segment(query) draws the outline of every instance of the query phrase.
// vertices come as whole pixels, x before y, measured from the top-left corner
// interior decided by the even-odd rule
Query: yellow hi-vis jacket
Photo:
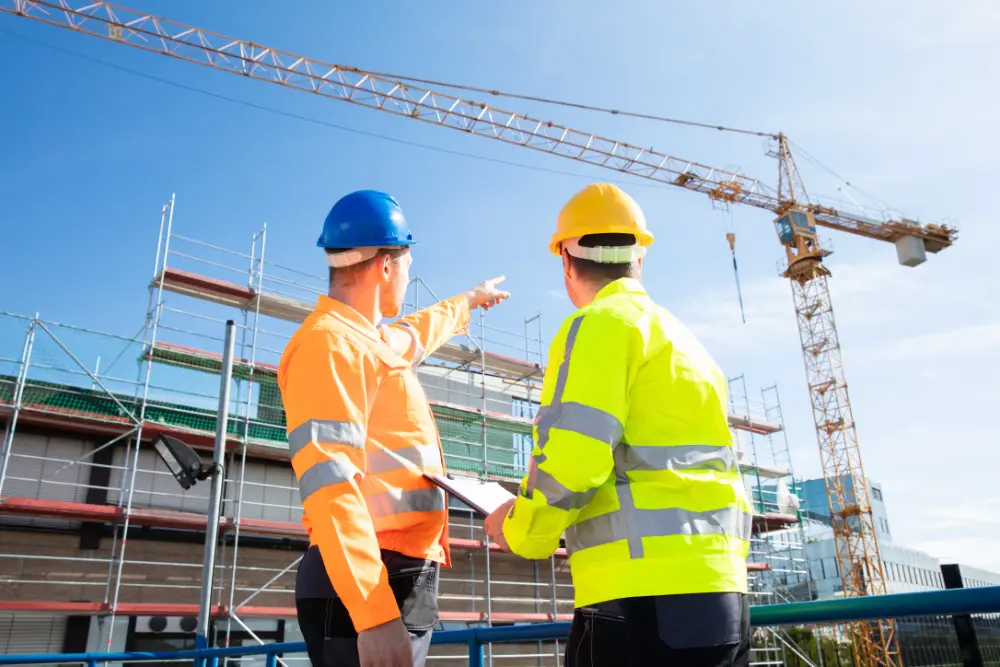
[[[727,382],[715,362],[685,326],[653,302],[637,280],[621,278],[602,289],[593,301],[566,320],[552,343],[534,430],[535,443],[527,475],[521,483],[518,497],[502,529],[513,553],[537,560],[553,554],[564,531],[577,607],[628,597],[720,592],[747,592],[746,568],[753,511],[744,489],[727,420]]]

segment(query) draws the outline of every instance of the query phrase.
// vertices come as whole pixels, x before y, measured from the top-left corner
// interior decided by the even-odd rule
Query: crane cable
[[[735,234],[731,208],[727,205],[724,212],[726,223],[726,238],[731,250],[737,292],[741,315],[742,323],[746,323],[745,313],[740,282],[739,278],[738,267],[735,251]]]

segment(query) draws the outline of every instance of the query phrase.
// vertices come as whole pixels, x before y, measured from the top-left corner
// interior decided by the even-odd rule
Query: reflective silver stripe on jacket
[[[364,448],[366,437],[365,429],[359,424],[348,422],[328,420],[309,420],[292,430],[288,435],[288,444],[290,457],[294,458],[299,451],[311,442],[321,445],[328,444],[340,444],[360,449]]]
[[[308,497],[325,487],[349,481],[356,475],[360,474],[360,470],[348,461],[335,459],[317,462],[303,473],[299,481],[300,502],[305,503]]]
[[[411,337],[413,341],[414,352],[411,364],[414,366],[421,364],[426,356],[426,352],[421,344],[417,333],[409,322],[401,321],[399,324]]]
[[[627,539],[631,558],[643,558],[642,538],[655,536],[722,534],[746,540],[751,539],[752,515],[734,507],[701,512],[678,508],[640,509],[634,507],[630,487],[620,484],[617,488],[621,505],[621,509],[589,519],[569,527],[566,532],[566,546],[571,554],[581,550]]]
[[[559,368],[551,402],[548,407],[561,405],[567,379],[572,350],[580,327],[585,316],[580,316],[572,322],[566,336],[566,343],[563,358]],[[547,459],[542,451],[548,441],[550,424],[542,422],[542,413],[541,408],[536,416],[537,432],[537,444],[540,451],[538,455],[532,455],[529,464],[527,484],[523,495],[528,499],[532,498],[537,481],[538,466]]]
[[[536,470],[536,484],[534,490],[540,492],[544,495],[547,505],[556,507],[568,511],[585,507],[593,498],[597,491],[597,487],[581,492],[575,492],[568,489],[551,475],[543,470]]]
[[[628,483],[627,472],[634,471],[682,470],[686,471],[709,470],[726,473],[736,466],[736,456],[732,447],[699,445],[658,447],[630,445],[622,442],[614,450],[614,473],[618,482]],[[597,491],[597,487],[581,491],[571,491],[549,473],[536,467],[534,489],[543,493],[547,504],[567,511],[585,507],[593,498]]]
[[[543,428],[548,436],[549,429],[556,428],[581,434],[605,443],[613,447],[621,440],[624,429],[618,418],[608,412],[577,402],[551,403],[539,409],[535,420],[540,432]]]
[[[393,450],[372,448],[366,451],[367,473],[376,474],[406,468],[418,471],[425,468],[435,467],[439,468],[443,465],[439,447],[435,445],[419,445]]]
[[[620,480],[624,479],[624,474],[633,471],[647,471],[670,470],[686,471],[709,470],[725,473],[735,468],[737,463],[735,450],[730,446],[692,445],[657,446],[634,445],[622,442],[614,451],[616,477]]]
[[[441,511],[445,510],[446,504],[445,492],[437,487],[405,491],[396,489],[372,495],[366,498],[371,517],[384,517],[408,512]]]

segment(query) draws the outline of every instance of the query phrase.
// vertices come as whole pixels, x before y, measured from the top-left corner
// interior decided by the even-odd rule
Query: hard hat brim
[[[651,232],[637,232],[634,228],[616,227],[603,230],[600,233],[612,233],[629,234],[635,236],[640,247],[648,247],[652,245],[655,240]],[[549,249],[551,253],[557,256],[561,254],[560,247],[561,243],[571,238],[575,238],[580,236],[569,233],[557,234],[552,235],[550,240]]]
[[[319,248],[330,250],[344,250],[357,248],[376,247],[407,247],[421,244],[417,241],[409,240],[388,240],[383,243],[373,243],[351,244],[347,245],[341,244],[331,244],[325,243],[323,238],[320,238],[315,245]]]

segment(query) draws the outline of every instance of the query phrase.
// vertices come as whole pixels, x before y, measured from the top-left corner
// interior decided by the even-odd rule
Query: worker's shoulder
[[[577,318],[585,318],[590,323],[599,323],[614,328],[638,329],[645,330],[649,328],[650,323],[663,317],[667,314],[665,310],[661,308],[645,295],[639,298],[629,294],[615,294],[594,301],[579,309],[572,319]]]
[[[282,360],[292,352],[307,358],[317,355],[340,355],[353,358],[372,356],[369,343],[359,334],[354,332],[347,327],[340,326],[329,317],[319,317],[314,315],[307,318],[293,335],[289,342]]]

